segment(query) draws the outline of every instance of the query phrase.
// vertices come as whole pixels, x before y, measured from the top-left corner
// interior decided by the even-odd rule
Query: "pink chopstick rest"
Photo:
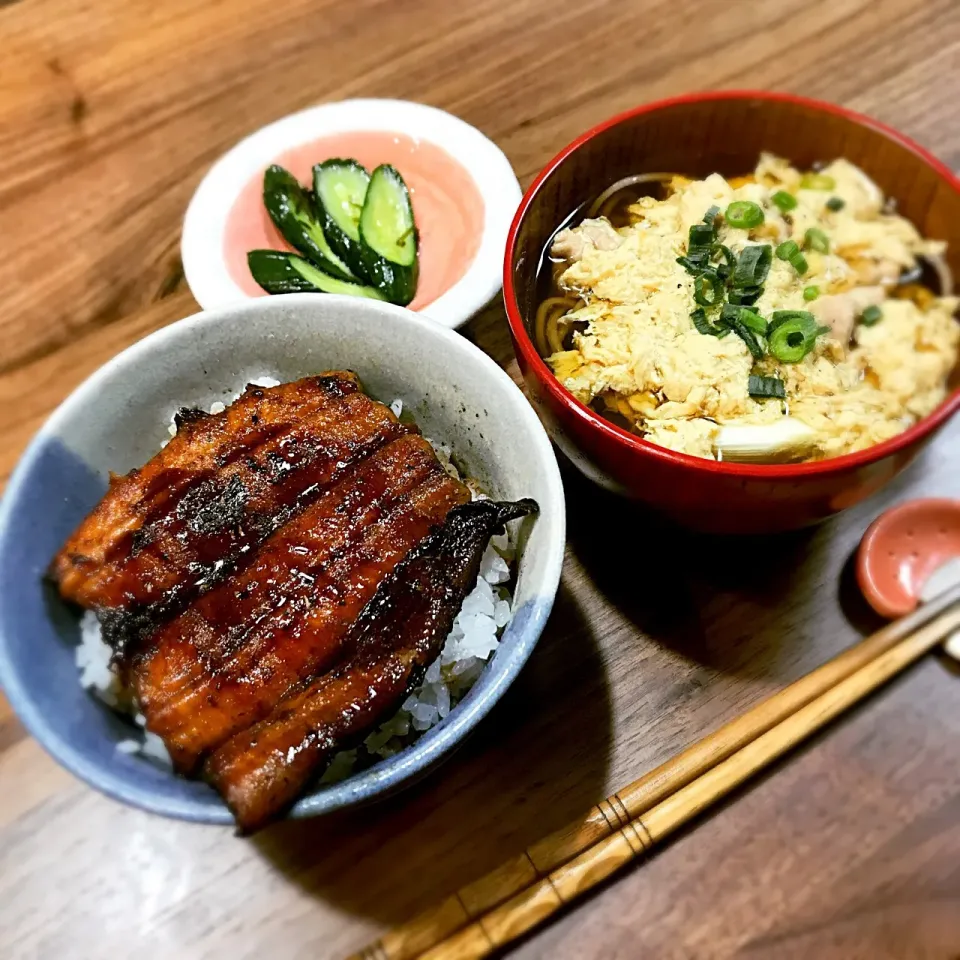
[[[857,557],[856,570],[859,586],[871,607],[882,616],[892,619],[904,615],[914,609],[920,601],[923,586],[930,576],[952,558],[960,557],[960,501],[946,498],[930,498],[909,501],[886,511],[871,524],[861,541]]]

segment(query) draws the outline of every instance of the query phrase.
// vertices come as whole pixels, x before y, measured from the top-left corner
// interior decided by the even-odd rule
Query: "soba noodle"
[[[939,296],[951,296],[953,293],[953,280],[952,273],[948,265],[942,256],[937,254],[928,254],[925,258],[931,265],[937,274],[940,288]]]
[[[618,193],[625,189],[646,183],[656,182],[661,184],[670,182],[676,175],[672,173],[647,173],[628,176],[617,181],[605,189],[594,201],[587,214],[590,219],[598,216],[608,216],[615,204],[607,204],[608,200]]]
[[[563,337],[559,328],[559,322],[582,303],[579,299],[567,296],[552,296],[543,301],[538,308],[534,328],[536,346],[541,355],[545,357],[563,350]]]

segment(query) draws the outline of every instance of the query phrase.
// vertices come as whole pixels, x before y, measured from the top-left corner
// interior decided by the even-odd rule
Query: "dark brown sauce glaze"
[[[342,639],[381,581],[405,555],[442,522],[451,508],[469,499],[469,490],[445,473],[428,442],[411,433],[380,449],[263,544],[255,560],[239,573],[209,591],[158,631],[142,654],[133,657],[130,672],[149,729],[164,738],[179,770],[189,773],[204,753],[267,714],[293,684],[330,666],[343,655]]]
[[[119,649],[132,637],[139,639],[157,622],[248,561],[257,545],[357,463],[393,439],[410,431],[387,408],[364,395],[352,377],[335,373],[269,389],[250,387],[226,412],[214,415],[191,412],[182,419],[182,431],[146,466],[113,483],[107,496],[58,554],[51,569],[64,597],[99,610],[107,638]]]
[[[413,550],[383,582],[352,628],[345,644],[350,658],[325,675],[308,682],[291,692],[266,719],[236,735],[205,762],[205,774],[226,799],[242,831],[256,830],[285,811],[325,767],[335,752],[351,744],[398,707],[406,695],[420,680],[427,665],[436,658],[469,589],[476,581],[483,552],[490,538],[505,522],[537,511],[534,501],[525,500],[514,503],[476,501],[451,510],[442,528]]]

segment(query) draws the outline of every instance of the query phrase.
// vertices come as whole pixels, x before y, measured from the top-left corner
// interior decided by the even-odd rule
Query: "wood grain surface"
[[[596,1],[410,0],[189,2],[182,0],[9,0],[0,3],[0,307],[0,476],[6,477],[33,431],[71,388],[121,347],[196,309],[183,281],[177,251],[180,221],[190,194],[213,159],[245,133],[295,108],[352,95],[401,96],[439,105],[475,124],[502,146],[525,184],[560,147],[592,123],[644,100],[699,88],[747,86],[791,90],[844,103],[893,124],[960,168],[960,6],[953,0]],[[888,492],[821,528],[767,543],[696,539],[603,495],[567,471],[570,541],[557,608],[527,669],[476,735],[439,773],[384,804],[320,821],[282,824],[249,841],[226,830],[166,821],[107,801],[60,770],[27,736],[0,699],[0,956],[7,958],[337,958],[480,875],[875,627],[851,583],[849,557],[868,522],[890,502],[925,493],[958,494],[960,424],[954,424]],[[960,681],[943,660],[930,657],[860,709],[560,920],[513,949],[523,958],[954,958],[960,949]],[[492,306],[464,331],[509,369],[511,358],[502,309]]]

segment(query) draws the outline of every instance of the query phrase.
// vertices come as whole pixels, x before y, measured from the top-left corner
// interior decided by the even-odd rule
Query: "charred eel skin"
[[[66,600],[98,611],[106,638],[121,654],[128,641],[141,637],[254,556],[259,544],[327,489],[336,485],[358,462],[413,429],[401,424],[388,408],[364,394],[354,373],[334,371],[270,388],[249,385],[239,399],[218,415],[184,409],[177,414],[178,433],[143,467],[111,478],[109,491],[54,557],[49,573]]]
[[[341,664],[290,693],[268,717],[230,739],[208,758],[203,769],[208,780],[223,795],[243,832],[253,832],[282,815],[324,770],[336,752],[355,743],[393,713],[439,653],[468,591],[474,586],[488,540],[509,521],[538,512],[536,501],[526,499],[514,502],[474,501],[452,509],[441,527],[414,550],[385,579],[352,628],[347,645],[354,651]]]

